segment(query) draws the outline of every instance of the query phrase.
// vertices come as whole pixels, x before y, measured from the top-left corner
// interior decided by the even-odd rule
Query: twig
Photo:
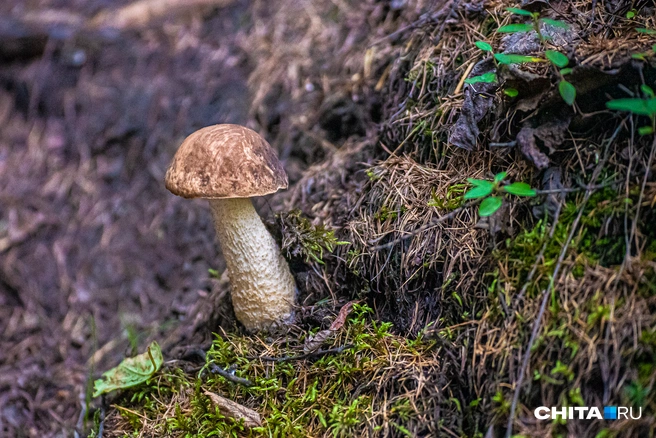
[[[639,196],[636,209],[636,214],[632,224],[631,230],[629,238],[629,246],[636,233],[637,225],[639,218],[642,201],[644,194],[647,181],[651,170],[651,166],[654,158],[654,154],[656,150],[656,135],[652,144],[652,145],[645,171],[645,175],[641,186],[641,190]],[[631,255],[630,254],[630,250],[627,246],[627,254]],[[625,257],[625,262],[627,262],[627,257]]]
[[[390,248],[397,244],[422,232],[442,222],[449,220],[465,209],[479,202],[481,200],[472,200],[457,208],[449,213],[434,220],[412,231],[401,237],[382,245],[373,246],[369,248],[372,251],[377,251]],[[387,236],[383,235],[375,239],[370,240],[369,243],[374,244]]]
[[[280,362],[298,360],[302,360],[310,357],[321,356],[328,354],[338,354],[342,352],[346,349],[353,347],[353,344],[346,344],[346,345],[334,348],[316,351],[293,356],[276,357],[264,356],[260,356],[248,357],[248,359],[254,360],[258,359],[266,361],[275,362]]]
[[[612,186],[619,183],[620,185],[621,181],[610,181],[605,183],[594,185],[588,185],[580,184],[580,187],[566,188],[559,189],[541,190],[535,190],[536,194],[540,195],[543,194],[551,194],[566,193],[577,192],[583,190],[595,190]]]
[[[539,312],[534,323],[530,339],[525,351],[522,364],[516,384],[507,424],[507,428],[505,437],[510,438],[512,434],[513,424],[518,401],[521,388],[528,365],[532,348],[538,333],[541,323],[542,318],[546,310],[546,304],[556,281],[561,267],[570,244],[573,238],[588,201],[593,191],[592,189],[587,189],[581,207],[575,219],[572,223],[572,227],[566,241],[561,250],[549,284],[544,294]],[[596,181],[608,158],[608,150],[621,128],[621,123],[607,142],[604,157],[599,163],[595,169],[590,182]]]
[[[254,385],[250,380],[237,376],[213,363],[209,364],[209,371],[214,374],[217,374],[234,383],[240,384],[249,387]]]
[[[99,422],[98,430],[97,434],[97,438],[101,438],[103,437],[104,429],[104,424],[106,416],[106,399],[104,394],[101,399],[100,415]]]

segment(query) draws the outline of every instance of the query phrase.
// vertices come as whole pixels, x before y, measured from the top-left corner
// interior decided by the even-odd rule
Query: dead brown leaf
[[[341,308],[338,315],[331,325],[329,330],[334,331],[339,330],[344,324],[353,307],[354,301],[350,301]]]

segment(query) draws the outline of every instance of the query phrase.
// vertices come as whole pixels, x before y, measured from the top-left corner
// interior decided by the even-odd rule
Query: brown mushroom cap
[[[166,188],[174,194],[186,198],[202,198],[213,199],[254,197],[273,193],[282,188],[287,188],[288,183],[287,176],[272,147],[259,134],[243,126],[228,124],[221,124],[203,128],[193,133],[184,140],[174,157],[165,177]]]

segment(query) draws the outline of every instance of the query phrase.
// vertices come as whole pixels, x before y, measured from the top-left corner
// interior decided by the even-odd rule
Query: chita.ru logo
[[[602,411],[597,407],[549,407],[542,406],[535,409],[534,414],[537,420],[550,420],[560,418],[565,420],[572,419],[590,420],[595,419],[611,420],[630,419],[637,420],[641,418],[642,414],[642,407],[635,408],[631,407],[613,406],[605,406]]]

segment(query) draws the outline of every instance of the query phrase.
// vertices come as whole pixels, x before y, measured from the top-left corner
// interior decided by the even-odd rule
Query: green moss
[[[217,336],[207,354],[207,364],[213,363],[225,369],[234,370],[234,375],[250,380],[253,386],[238,385],[218,375],[209,374],[205,379],[186,375],[179,370],[162,372],[142,386],[123,395],[116,404],[126,434],[141,432],[147,427],[162,435],[193,437],[223,436],[284,437],[326,436],[339,437],[361,436],[369,426],[383,426],[383,419],[373,411],[381,409],[382,400],[375,400],[380,388],[393,387],[393,381],[376,381],[385,370],[402,369],[401,361],[427,361],[435,343],[418,338],[410,340],[390,334],[391,324],[371,321],[372,310],[366,306],[355,304],[351,316],[333,342],[351,346],[337,354],[327,354],[304,360],[273,362],[256,359],[259,355],[292,356],[299,354],[298,346],[285,343],[264,344],[259,338],[235,335]],[[390,394],[387,417],[399,434],[411,436],[419,417],[416,404],[404,394]],[[264,420],[262,426],[250,429],[222,415],[203,391],[211,391],[259,412]]]
[[[349,242],[338,240],[333,231],[322,225],[313,225],[307,217],[303,216],[300,210],[294,210],[282,217],[283,221],[283,228],[285,231],[285,238],[283,242],[283,247],[291,257],[302,256],[308,264],[311,260],[323,265],[324,251],[331,253],[335,250],[336,246],[349,244]]]

